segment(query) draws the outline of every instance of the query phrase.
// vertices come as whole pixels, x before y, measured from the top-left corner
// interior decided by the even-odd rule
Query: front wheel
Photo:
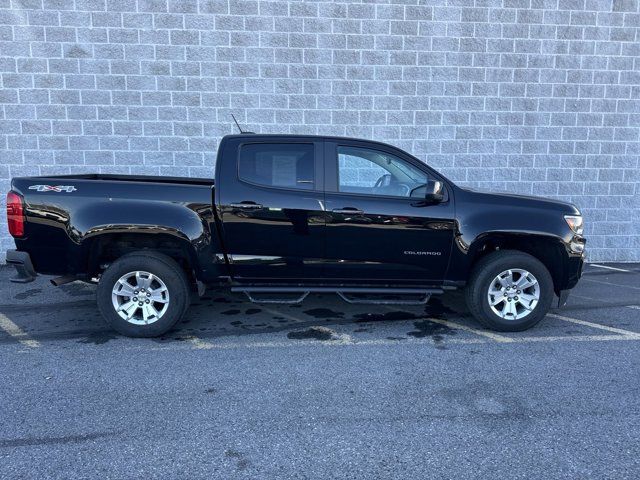
[[[499,331],[521,331],[532,327],[542,320],[548,311],[553,300],[553,281],[546,267],[534,257],[522,252],[505,250],[493,252],[480,260],[473,271],[466,292],[467,305],[474,317],[485,327]]]
[[[109,325],[123,335],[134,337],[154,337],[166,333],[182,318],[189,304],[190,296],[189,284],[185,273],[175,261],[169,257],[155,252],[137,252],[123,256],[111,264],[101,277],[97,290],[97,301],[99,310]]]

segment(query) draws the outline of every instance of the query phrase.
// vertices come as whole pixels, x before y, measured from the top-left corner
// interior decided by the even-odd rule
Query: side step
[[[352,304],[399,305],[419,305],[426,304],[432,294],[443,294],[443,289],[407,288],[380,288],[358,287],[274,287],[252,286],[233,286],[230,291],[244,293],[252,303],[269,303],[292,304],[300,303],[311,293],[335,293],[345,301]],[[379,298],[375,299],[357,298],[356,295],[382,295],[393,296],[420,295],[418,299],[413,300],[403,299],[389,299]],[[298,294],[298,296],[291,298],[256,298],[261,294]]]

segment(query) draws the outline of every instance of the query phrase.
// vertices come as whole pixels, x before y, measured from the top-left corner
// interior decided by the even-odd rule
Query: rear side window
[[[246,144],[241,146],[239,161],[239,179],[262,186],[310,190],[314,189],[314,145],[301,143],[285,144]]]

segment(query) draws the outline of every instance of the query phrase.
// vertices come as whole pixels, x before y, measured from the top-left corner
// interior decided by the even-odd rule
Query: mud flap
[[[558,300],[557,307],[560,308],[566,305],[570,290],[562,290],[558,292]]]
[[[8,250],[6,256],[6,264],[14,266],[17,275],[9,280],[14,283],[28,283],[34,281],[37,275],[35,271],[28,253],[15,250]]]

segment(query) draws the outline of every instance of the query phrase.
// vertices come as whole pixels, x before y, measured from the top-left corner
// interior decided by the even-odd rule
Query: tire
[[[156,337],[168,332],[180,321],[188,308],[190,301],[190,293],[189,282],[185,273],[175,261],[166,255],[155,252],[140,251],[128,254],[113,262],[101,277],[97,289],[97,303],[100,312],[108,324],[120,334],[131,337]],[[113,293],[117,286],[118,294]],[[116,305],[120,306],[119,314]],[[133,298],[139,300],[134,303]],[[124,283],[119,280],[124,279]],[[124,318],[121,314],[129,318]]]
[[[506,332],[522,331],[531,328],[542,320],[551,306],[554,297],[553,282],[550,274],[545,266],[533,256],[522,252],[511,250],[504,250],[491,253],[481,259],[474,268],[466,289],[466,300],[469,310],[481,325],[489,329]],[[520,287],[513,288],[518,283]],[[494,303],[493,309],[490,300]],[[534,285],[533,280],[538,281]],[[536,294],[538,298],[535,302]]]

